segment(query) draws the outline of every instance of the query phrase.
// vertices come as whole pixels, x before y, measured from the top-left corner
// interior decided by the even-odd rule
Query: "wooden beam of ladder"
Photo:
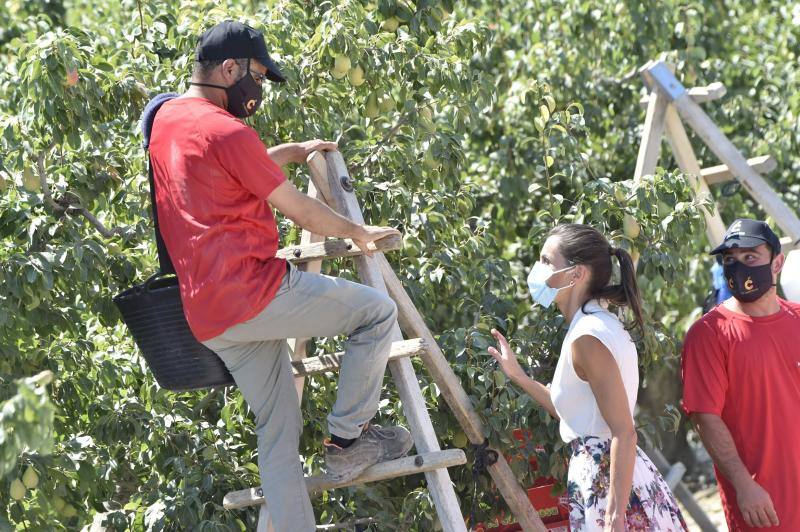
[[[293,372],[296,377],[306,376],[320,373],[337,371],[340,367],[345,354],[344,352],[337,352],[337,353],[301,359],[292,361],[292,368]],[[398,359],[421,355],[426,351],[426,342],[421,339],[414,339],[410,340],[393,342],[390,350],[389,361],[399,360]]]
[[[402,358],[389,362],[389,368],[403,405],[403,409],[418,453],[423,454],[440,452],[439,443],[420,388],[418,379],[409,358]],[[330,207],[356,223],[363,224],[364,220],[358,201],[353,191],[352,182],[340,152],[327,152],[325,156],[316,151],[310,155],[307,161],[313,181],[319,190],[328,189],[330,195],[326,196]],[[444,532],[467,532],[464,520],[448,470],[444,466],[425,471],[427,486]],[[372,258],[364,255],[355,257],[356,266],[361,282],[385,293],[387,289],[377,265],[382,253],[376,252]],[[399,326],[395,323],[392,340],[399,341],[403,339]]]
[[[357,485],[404,476],[432,471],[465,464],[466,457],[462,449],[448,449],[401,458],[376,464],[368,468],[358,478],[345,482],[336,482],[324,475],[306,477],[306,487],[309,493],[313,494],[332,489]],[[261,488],[250,488],[228,493],[223,500],[223,508],[228,509],[240,509],[245,507],[266,504]]]
[[[421,356],[425,366],[433,378],[441,394],[457,419],[471,443],[479,445],[485,442],[485,429],[483,424],[450,364],[394,271],[384,256],[378,256],[378,263],[390,294],[398,306],[398,318],[401,327],[408,335],[422,338],[426,343],[426,350]],[[520,485],[502,453],[498,451],[498,460],[487,468],[497,487],[520,525],[525,532],[544,532],[546,529],[537,511],[530,502],[526,492]]]
[[[642,140],[638,154],[634,174],[634,180],[638,182],[643,175],[652,175],[655,171],[659,159],[661,142],[665,131],[665,118],[667,106],[667,100],[655,90],[650,95],[643,129]]]
[[[723,164],[701,169],[701,174],[708,185],[726,182],[736,178],[727,165]],[[773,171],[777,166],[777,161],[769,155],[765,155],[747,159],[747,164],[756,172],[763,174]]]
[[[701,103],[718,99],[723,97],[726,93],[726,88],[722,82],[714,82],[704,87],[694,87],[686,90],[690,96],[696,103]],[[650,95],[641,96],[640,102],[639,102],[642,107],[647,107],[650,100]]]
[[[674,495],[684,506],[689,514],[694,520],[702,532],[716,532],[717,529],[703,510],[696,501],[693,494],[682,481],[678,481],[673,490]],[[648,448],[646,452],[653,463],[665,477],[669,475],[671,466],[659,449],[653,448]]]
[[[295,264],[300,264],[320,260],[352,257],[363,255],[363,251],[350,239],[334,239],[314,242],[283,248],[276,253],[276,257],[284,259]],[[402,237],[398,235],[390,235],[374,242],[370,247],[369,251],[379,251],[383,252],[397,250],[402,248]]]
[[[764,211],[772,217],[785,234],[795,242],[800,241],[800,219],[767,183],[760,174],[751,168],[744,157],[727,137],[695,101],[689,95],[686,89],[663,62],[649,62],[642,71],[651,86],[657,89],[660,94],[674,105],[682,120],[692,128],[723,164],[727,165],[732,173]]]
[[[308,338],[294,338],[288,340],[288,344],[292,361],[300,360],[306,357]],[[321,274],[322,260],[313,260],[297,264],[297,270],[312,273]],[[323,242],[327,239],[323,236],[314,234],[304,228],[301,233],[301,245],[307,245]],[[312,180],[308,179],[307,194],[310,198],[316,199],[326,204],[325,191],[318,190]],[[302,398],[305,381],[304,377],[295,377],[295,386],[299,401],[302,403]],[[259,532],[263,532],[264,528],[268,532],[272,528],[270,524],[269,513],[264,506],[260,522],[264,523]],[[296,251],[292,251],[292,256],[296,258]]]
[[[726,227],[717,208],[707,183],[701,176],[702,171],[697,160],[689,139],[674,107],[669,105],[665,115],[666,129],[667,138],[678,166],[687,175],[694,190],[696,196],[705,198],[711,201],[712,206],[703,209],[708,240],[712,247],[723,240]]]

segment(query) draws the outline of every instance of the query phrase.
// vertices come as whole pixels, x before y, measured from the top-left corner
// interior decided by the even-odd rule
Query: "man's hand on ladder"
[[[396,229],[389,227],[374,226],[368,225],[362,225],[357,235],[352,236],[353,240],[362,252],[371,257],[375,248],[374,241],[379,240],[385,237],[394,235],[399,236],[400,232]]]

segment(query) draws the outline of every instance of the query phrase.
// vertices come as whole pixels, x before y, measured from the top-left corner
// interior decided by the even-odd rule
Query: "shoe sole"
[[[408,444],[404,450],[397,454],[392,456],[383,456],[380,462],[392,460],[401,458],[407,455],[410,451],[414,444],[413,439],[410,438]]]
[[[365,464],[363,468],[350,470],[347,474],[337,475],[326,473],[327,478],[333,481],[338,483],[349,482],[355,479],[362,474],[365,470],[374,465],[380,462],[382,460],[378,460],[373,463]]]

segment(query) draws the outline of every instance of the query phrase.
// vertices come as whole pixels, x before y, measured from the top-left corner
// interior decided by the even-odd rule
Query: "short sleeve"
[[[245,189],[257,197],[266,200],[273,190],[286,181],[286,176],[278,165],[269,157],[266,147],[253,129],[242,124],[240,128],[227,132],[214,143],[214,148],[219,162]]]
[[[681,359],[682,379],[684,388],[682,406],[686,414],[696,412],[713,414],[721,416],[724,406],[729,382],[728,378],[725,352],[716,333],[710,324],[701,319],[690,328],[684,342]]]

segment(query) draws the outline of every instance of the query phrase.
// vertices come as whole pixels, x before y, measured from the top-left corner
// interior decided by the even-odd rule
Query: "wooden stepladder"
[[[707,237],[712,247],[722,242],[726,228],[710,190],[711,185],[736,179],[751,196],[776,223],[787,236],[781,239],[782,250],[787,251],[800,246],[800,220],[760,175],[773,170],[777,165],[774,159],[768,155],[746,159],[702,109],[699,104],[720,98],[725,94],[725,86],[717,81],[705,87],[685,88],[677,79],[669,66],[662,62],[650,61],[639,70],[649,93],[639,102],[647,107],[642,139],[635,169],[634,178],[653,173],[658,163],[662,138],[666,137],[677,165],[690,179],[696,194],[712,201],[712,208],[704,210]],[[689,489],[680,481],[685,468],[681,463],[670,465],[659,449],[646,449],[655,464],[667,478],[676,496],[703,531],[715,531],[716,527],[697,503]],[[722,164],[702,169],[685,130],[684,122],[690,127],[719,159]]]
[[[665,135],[678,166],[691,180],[697,194],[713,200],[709,185],[736,179],[751,196],[776,223],[786,236],[781,239],[782,249],[788,251],[800,245],[800,219],[762,177],[761,173],[773,170],[777,164],[769,155],[746,159],[719,128],[701,108],[699,102],[714,100],[724,95],[726,89],[719,81],[706,87],[687,89],[679,82],[667,64],[660,62],[650,61],[640,69],[640,73],[650,94],[640,102],[647,105],[642,142],[638,155],[634,178],[654,172],[659,159],[661,140]],[[722,164],[707,168],[701,168],[687,135],[684,122],[690,127],[719,159]],[[722,241],[726,227],[714,203],[713,208],[704,212],[709,242],[715,246]]]
[[[358,478],[348,483],[334,483],[323,476],[306,478],[306,485],[310,493],[419,473],[424,473],[443,530],[449,532],[466,532],[466,525],[447,468],[467,463],[462,449],[441,449],[409,356],[420,356],[440,391],[472,443],[478,445],[486,441],[484,428],[467,395],[427,326],[382,252],[400,248],[399,237],[385,238],[375,243],[377,250],[372,257],[365,256],[351,241],[329,240],[303,230],[300,245],[280,250],[279,255],[293,262],[306,271],[320,272],[322,259],[349,256],[354,257],[361,282],[389,294],[398,306],[398,323],[394,330],[389,365],[418,454],[371,466]],[[307,193],[327,204],[334,210],[358,223],[364,221],[344,160],[339,152],[314,152],[307,160],[311,177]],[[498,453],[500,458],[487,469],[524,531],[546,531],[543,524],[502,454]],[[335,371],[340,365],[343,353],[306,358],[306,339],[292,339],[290,344],[298,394],[302,398],[305,375]],[[260,505],[258,532],[272,531],[268,510],[259,487],[227,493],[222,504],[227,510]],[[402,332],[412,339],[404,340]]]

